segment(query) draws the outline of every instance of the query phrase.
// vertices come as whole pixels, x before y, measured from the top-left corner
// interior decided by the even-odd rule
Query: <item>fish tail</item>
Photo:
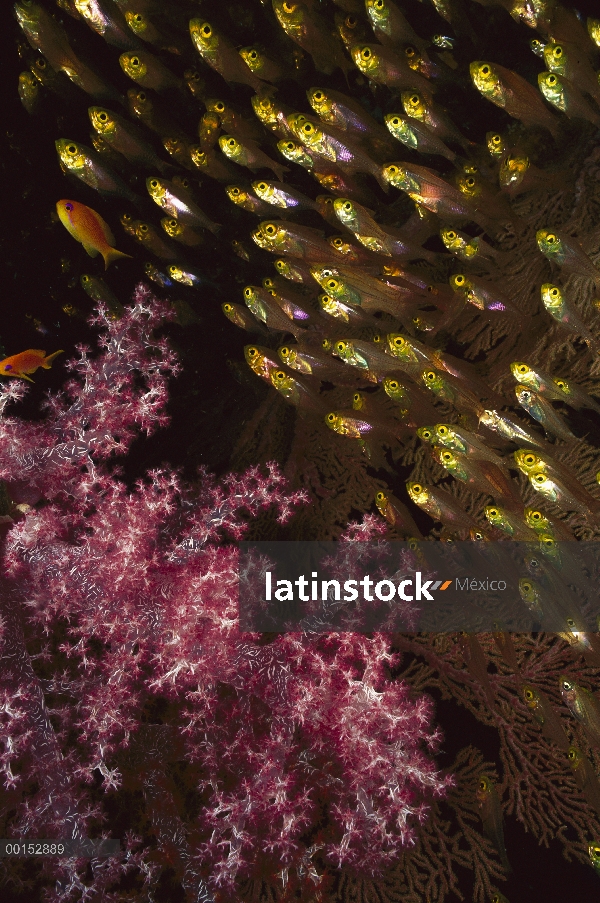
[[[114,248],[110,247],[105,251],[101,253],[104,259],[105,267],[105,271],[112,262],[122,258],[131,258],[131,255],[121,252]]]
[[[45,369],[50,369],[52,363],[55,358],[59,355],[65,351],[60,350],[50,355],[46,356],[42,362],[41,366]]]

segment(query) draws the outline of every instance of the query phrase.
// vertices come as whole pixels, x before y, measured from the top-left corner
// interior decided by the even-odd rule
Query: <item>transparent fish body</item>
[[[118,114],[104,108],[91,106],[88,111],[91,123],[96,132],[116,151],[124,155],[131,163],[154,167],[163,173],[169,169],[169,165],[160,159],[151,146],[145,140],[141,132],[132,124]]]
[[[594,354],[600,353],[596,339],[588,328],[568,304],[565,294],[561,288],[550,283],[546,283],[541,286],[541,297],[545,308],[554,319],[570,332],[582,338],[588,345]]]
[[[576,45],[565,42],[549,42],[544,47],[543,56],[547,69],[551,72],[563,77],[576,86],[578,90],[587,93],[598,103],[600,103],[600,83],[596,73],[585,55]]]
[[[237,304],[226,302],[221,305],[221,308],[228,320],[238,327],[250,332],[257,332],[263,335],[267,333],[263,326],[249,310]]]
[[[375,35],[382,45],[392,47],[405,44],[413,44],[421,49],[425,47],[427,42],[423,41],[414,31],[412,27],[398,7],[392,0],[366,0],[365,7]]]
[[[457,155],[446,146],[424,122],[408,117],[402,117],[397,114],[392,113],[385,116],[385,122],[392,136],[409,148],[424,154],[440,155],[454,163]]]
[[[590,741],[595,747],[600,747],[600,701],[588,690],[580,686],[570,678],[563,675],[559,678],[559,687],[563,700],[576,720],[583,726]]]
[[[431,83],[425,78],[411,69],[405,59],[388,48],[375,44],[367,44],[365,45],[356,45],[350,48],[350,54],[355,64],[362,74],[371,81],[391,88],[407,90],[417,90],[426,97],[430,97],[435,89]]]
[[[596,413],[600,413],[600,405],[587,393],[579,386],[570,380],[561,377],[551,380],[559,393],[558,398],[577,410],[584,409],[594,410]]]
[[[476,61],[470,64],[471,77],[475,86],[485,98],[503,109],[512,117],[520,120],[528,127],[544,127],[556,138],[558,134],[558,120],[547,108],[535,88],[518,74],[495,63]]]
[[[307,97],[311,106],[321,121],[342,131],[347,132],[360,140],[377,152],[390,152],[393,146],[385,129],[366,110],[360,103],[353,98],[332,89],[326,89],[315,87],[307,90]]]
[[[291,3],[286,0],[273,0],[273,9],[279,23],[287,35],[306,52],[312,56],[316,69],[330,75],[338,66],[345,74],[349,67],[343,51],[343,47],[337,36],[332,35],[327,23],[313,7],[301,2],[295,2]]]
[[[563,421],[559,414],[552,406],[550,401],[532,390],[525,386],[515,386],[515,393],[518,403],[537,421],[550,433],[566,441],[576,438]]]
[[[286,185],[279,185],[276,183],[260,180],[252,183],[252,188],[254,192],[262,201],[271,206],[290,211],[308,209],[318,210],[317,205],[309,198],[300,192]]]
[[[519,516],[497,505],[484,507],[484,514],[491,526],[496,528],[505,533],[516,541],[524,542],[531,541],[536,541],[536,535],[534,531],[528,528]]]
[[[245,304],[254,315],[270,329],[275,331],[293,334],[297,338],[301,335],[303,330],[295,323],[292,317],[288,316],[276,302],[272,295],[261,287],[255,286],[246,286],[243,291]]]
[[[401,99],[403,107],[407,116],[421,123],[427,127],[441,140],[453,141],[466,149],[470,148],[470,143],[457,128],[443,108],[433,102],[428,95],[415,90],[416,85],[412,85],[411,89],[401,92]]]
[[[553,229],[540,229],[536,234],[536,239],[539,249],[550,261],[555,263],[563,269],[594,280],[596,288],[600,288],[600,272],[583,250],[580,244],[573,238]]]
[[[132,51],[126,51],[120,55],[119,62],[124,73],[143,88],[158,91],[162,91],[172,88],[179,88],[182,84],[181,80],[148,50],[139,49]]]
[[[120,178],[107,169],[95,151],[85,146],[68,139],[59,139],[55,143],[61,166],[67,171],[101,194],[109,196],[120,196],[137,205],[140,201],[137,197]]]
[[[487,447],[483,441],[473,433],[453,424],[436,423],[435,428],[435,441],[440,445],[458,453],[480,460],[486,460],[501,468],[506,467],[505,463],[497,454]]]
[[[451,495],[443,490],[426,486],[410,481],[406,485],[409,496],[414,503],[428,514],[436,521],[448,526],[468,531],[478,526],[474,520],[465,512]]]
[[[569,741],[559,717],[553,708],[549,700],[542,691],[525,682],[520,689],[520,693],[525,704],[544,735],[549,741],[565,751],[569,750]]]
[[[484,230],[494,229],[493,221],[473,205],[467,197],[432,170],[412,164],[400,163],[390,163],[382,168],[383,177],[393,186],[405,192],[414,202],[451,223],[475,222]]]
[[[386,520],[391,527],[407,538],[412,537],[423,538],[407,507],[392,493],[388,491],[379,491],[375,497],[375,503],[379,512]]]
[[[266,84],[249,67],[232,44],[209,23],[199,18],[192,18],[189,23],[189,30],[192,41],[197,51],[206,63],[223,77],[226,81],[247,84],[257,92]]]
[[[547,499],[566,511],[575,511],[581,514],[587,519],[595,521],[600,511],[600,503],[584,491],[585,495],[583,499],[581,490],[576,496],[559,478],[541,471],[534,471],[528,475],[530,485]]]
[[[600,116],[585,99],[576,86],[565,77],[552,72],[543,72],[538,74],[538,85],[542,94],[547,101],[571,119],[583,119],[600,128]]]

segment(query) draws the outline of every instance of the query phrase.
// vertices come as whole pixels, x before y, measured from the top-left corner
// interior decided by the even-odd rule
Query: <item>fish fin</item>
[[[87,254],[92,258],[98,256],[99,250],[95,247],[86,243],[82,242],[84,248]]]
[[[19,378],[24,379],[30,382],[30,383],[34,383],[34,381],[27,375],[23,373],[18,373],[20,374],[13,374],[11,375],[16,376]]]
[[[53,353],[54,354],[49,355],[41,362],[41,366],[45,369],[50,369],[51,365],[53,361],[59,354],[64,353],[63,349],[58,351]]]
[[[105,270],[107,269],[111,262],[123,258],[127,258],[131,259],[131,255],[121,252],[114,248],[109,247],[103,254],[105,265]]]

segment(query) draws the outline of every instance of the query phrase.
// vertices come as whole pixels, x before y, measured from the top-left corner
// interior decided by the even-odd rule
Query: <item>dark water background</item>
[[[95,334],[82,319],[67,316],[61,308],[73,304],[85,318],[93,307],[78,281],[83,272],[102,275],[124,305],[142,276],[144,262],[152,258],[124,233],[117,219],[122,211],[136,212],[125,203],[105,200],[81,183],[61,174],[53,142],[63,136],[91,146],[87,108],[93,101],[79,91],[76,103],[70,106],[46,93],[40,115],[28,116],[17,97],[17,74],[28,67],[17,53],[25,41],[12,16],[11,4],[4,4],[1,14],[3,107],[1,136],[2,214],[1,225],[0,358],[31,347],[66,351],[50,371],[39,371],[25,401],[11,413],[35,418],[47,389],[58,390],[67,377],[63,364],[80,342],[94,344]],[[241,304],[241,288],[248,283],[259,284],[264,275],[274,274],[271,256],[256,249],[248,235],[256,220],[230,203],[220,184],[206,178],[197,194],[203,209],[225,228],[217,240],[209,235],[200,253],[187,254],[189,262],[202,269],[220,288],[195,291],[177,285],[167,297],[186,300],[201,318],[199,324],[183,328],[174,324],[166,328],[180,354],[184,372],[171,384],[170,426],[149,440],[138,441],[124,464],[127,477],[133,479],[159,464],[183,468],[189,478],[200,463],[219,474],[226,472],[232,448],[243,427],[267,393],[267,387],[246,370],[242,350],[249,337],[225,320],[219,305],[227,299]],[[507,853],[516,874],[500,888],[512,903],[587,903],[600,899],[600,881],[589,867],[564,861],[558,842],[546,851],[512,818],[505,821]],[[56,200],[67,197],[91,205],[113,226],[118,248],[135,256],[112,266],[105,277],[101,258],[89,259],[53,215]],[[541,65],[527,47],[533,32],[512,22],[505,12],[466,2],[474,27],[485,35],[485,57],[533,78]],[[438,700],[437,716],[446,733],[438,764],[445,768],[467,742],[476,745],[488,759],[499,762],[497,736],[455,705]],[[261,38],[262,11],[257,0],[243,4],[206,2],[197,7],[241,47]],[[62,14],[77,53],[93,62],[123,94],[132,83],[121,73],[115,48],[109,48],[85,26]],[[457,98],[452,117],[468,136],[480,142],[486,129],[503,127],[503,114],[471,92],[468,108]],[[425,35],[446,29],[431,7],[414,3],[403,6],[418,33]],[[236,101],[248,111],[249,88],[231,88],[203,68],[212,95]],[[191,98],[179,113],[192,136],[204,108]],[[316,184],[296,167],[287,175],[291,185],[314,197]],[[283,96],[290,105],[307,110],[303,89],[288,83]],[[316,76],[308,83],[348,90],[339,72],[330,77]],[[600,16],[600,0],[584,0],[576,5],[582,14]],[[240,260],[230,248],[233,238],[243,242],[251,256],[250,264]],[[145,174],[131,172],[129,182],[141,197],[146,197]],[[149,199],[141,218],[158,225],[161,214]],[[324,225],[316,214],[308,213],[299,222],[317,227]],[[470,898],[471,875],[465,871],[462,886],[467,902]],[[167,55],[164,60],[176,71],[179,64]],[[355,94],[365,94],[365,88],[355,83]],[[33,320],[39,320],[47,332],[41,333]]]

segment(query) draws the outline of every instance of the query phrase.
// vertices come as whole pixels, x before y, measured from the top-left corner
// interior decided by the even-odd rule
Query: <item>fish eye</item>
[[[324,99],[324,95],[322,91],[315,91],[313,94],[313,99],[317,101],[321,101]]]
[[[556,379],[554,382],[559,388],[563,389],[567,388],[567,384],[564,380],[560,379]]]
[[[447,461],[451,461],[453,457],[452,453],[448,451],[444,451],[446,452],[442,452],[441,456],[443,460]]]
[[[528,454],[529,455],[525,455],[523,460],[525,464],[530,465],[534,464],[536,459],[534,455]]]
[[[73,155],[77,153],[77,148],[73,143],[66,148],[67,153]]]
[[[489,508],[488,511],[489,515],[493,517],[497,517],[499,514],[498,510],[495,508]]]
[[[415,94],[411,97],[409,101],[411,105],[415,106],[419,104],[420,100],[420,96]]]
[[[207,23],[205,23],[201,30],[201,33],[206,37],[210,37],[212,33],[212,29],[210,25]]]
[[[541,512],[537,511],[533,511],[531,514],[531,519],[535,521],[541,520],[542,516]]]
[[[544,474],[540,472],[533,474],[533,481],[539,485],[540,485],[544,482],[546,478]]]
[[[416,483],[414,484],[413,485],[413,491],[418,494],[420,494],[423,490],[423,486],[422,488],[421,484]]]
[[[373,4],[375,9],[380,10],[384,8],[384,0],[375,0],[374,4]]]
[[[227,303],[226,302],[223,306],[223,310],[226,312],[230,312],[233,309],[231,304]]]
[[[346,342],[342,341],[338,341],[335,345],[335,349],[339,352],[341,352],[345,350],[346,346]]]
[[[338,284],[337,280],[329,279],[331,280],[328,280],[325,287],[330,290],[331,290],[335,289],[338,285]]]
[[[398,336],[394,338],[393,343],[395,347],[402,347],[405,343],[404,337]]]
[[[336,237],[331,240],[331,244],[336,248],[342,248],[344,244],[343,239]]]
[[[429,381],[433,381],[435,379],[436,375],[434,371],[427,371],[425,375],[425,379]]]
[[[260,182],[257,187],[259,189],[257,190],[263,191],[267,190],[268,187],[266,183],[264,182]]]
[[[151,179],[150,186],[153,188],[157,188],[159,185],[158,181],[155,179],[153,179],[152,181]]]
[[[285,379],[286,375],[284,371],[276,371],[274,374],[274,378],[280,381],[284,379]]]
[[[285,356],[289,355],[290,351],[290,349],[286,346],[282,346],[280,349],[281,354],[284,356]]]
[[[254,61],[258,58],[258,54],[256,50],[251,50],[248,55],[251,60]]]
[[[560,58],[563,54],[563,48],[560,46],[556,46],[553,51],[553,54],[556,58]]]
[[[546,237],[546,239],[547,243],[552,244],[556,242],[557,241],[557,237],[554,233],[549,233]]]
[[[135,56],[136,57],[130,57],[129,61],[131,66],[136,67],[140,66],[140,61],[139,57]]]
[[[500,145],[502,142],[502,137],[500,134],[496,134],[491,137],[491,140],[492,144],[496,145]]]
[[[235,147],[237,143],[236,139],[232,138],[230,138],[229,140],[228,138],[227,144],[230,148],[234,148]]]
[[[330,423],[334,423],[336,418],[336,415],[333,413],[331,413],[327,415],[327,421]]]
[[[296,8],[296,4],[290,3],[285,1],[282,5],[283,10],[288,14],[290,14],[294,12]]]
[[[364,48],[361,52],[361,56],[363,60],[367,60],[371,58],[372,54],[371,50],[368,48]]]
[[[272,236],[276,234],[276,228],[273,224],[269,224],[264,228],[264,231],[268,236]]]
[[[442,425],[438,427],[438,433],[443,436],[447,435],[448,431],[448,428],[444,425]]]
[[[145,234],[147,233],[149,228],[147,224],[143,223],[139,225],[139,231]]]
[[[518,372],[523,375],[527,373],[529,368],[528,369],[527,365],[522,364],[517,367]]]
[[[143,21],[143,17],[142,15],[138,13],[139,14],[135,14],[133,18],[136,23],[141,24]]]
[[[466,280],[464,275],[460,274],[459,274],[455,276],[454,280],[456,285],[460,286],[464,285]]]
[[[392,124],[392,125],[397,126],[401,123],[401,121],[399,117],[395,117],[391,120]]]
[[[381,502],[385,501],[385,494],[381,491],[377,493],[375,498],[377,502]]]
[[[453,241],[455,238],[456,240],[457,234],[453,231],[451,230],[447,232],[447,239],[451,241]]]
[[[65,209],[68,211],[72,211],[74,209],[74,205],[70,202],[67,202],[65,205]]]
[[[344,203],[343,207],[344,211],[349,212],[352,210],[352,204],[348,201]]]
[[[410,58],[411,58],[415,55],[416,51],[414,47],[410,46],[409,46],[405,48],[405,55]]]
[[[547,83],[552,86],[556,84],[557,83],[557,79],[555,75],[549,75],[547,78]]]
[[[551,289],[549,295],[550,293],[551,297],[555,298],[559,297],[560,292],[558,288],[554,287],[556,288]]]
[[[324,339],[322,342],[322,348],[327,351],[330,349],[330,340],[328,339]]]
[[[259,350],[254,347],[250,347],[249,349],[248,347],[247,353],[249,357],[253,357],[257,355],[259,352],[257,351]]]
[[[353,397],[353,402],[356,403],[359,401],[360,401],[361,397],[360,393],[355,393]]]
[[[469,187],[474,187],[476,183],[474,178],[472,177],[468,177],[465,181],[466,186]]]
[[[240,193],[240,189],[237,187],[233,187],[231,190],[231,194],[237,197]]]
[[[99,120],[103,122],[105,122],[108,118],[107,113],[105,112],[100,112],[98,115]]]
[[[485,76],[489,75],[491,71],[489,66],[485,65],[483,66],[482,66],[480,70],[481,74]]]
[[[388,387],[393,390],[395,390],[399,388],[399,383],[395,380],[390,380],[388,383]]]
[[[526,592],[529,592],[533,589],[532,584],[527,581],[522,581],[521,584],[522,589]]]
[[[82,282],[86,283],[90,281],[90,276],[86,275],[82,275],[81,280]]]
[[[531,700],[535,698],[533,691],[529,688],[524,688],[523,693],[524,696],[526,700]]]

